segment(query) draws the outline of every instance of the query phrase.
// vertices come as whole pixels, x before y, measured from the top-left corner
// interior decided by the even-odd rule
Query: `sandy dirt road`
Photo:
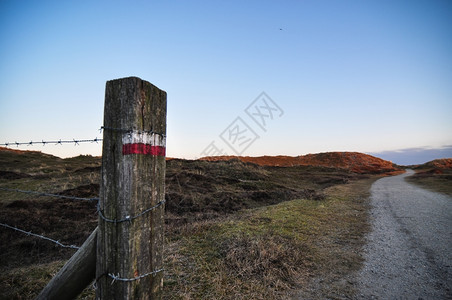
[[[371,219],[372,231],[368,234],[365,249],[365,263],[357,278],[358,286],[357,299],[452,299],[452,197],[422,189],[405,181],[405,177],[414,173],[410,170],[399,176],[382,178],[374,183],[371,189]]]

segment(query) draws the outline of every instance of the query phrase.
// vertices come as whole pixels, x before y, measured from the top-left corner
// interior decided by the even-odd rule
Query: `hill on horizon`
[[[252,163],[263,166],[278,166],[282,167],[301,166],[314,166],[343,169],[357,173],[394,173],[401,172],[403,168],[389,161],[378,158],[367,154],[356,152],[323,152],[325,153],[310,154],[298,156],[262,156],[258,157],[240,156],[213,156],[200,158],[200,160],[215,161],[219,161],[237,159],[243,162]]]
[[[337,168],[360,174],[369,173],[379,174],[381,173],[396,174],[402,171],[406,167],[410,167],[416,169],[422,169],[431,168],[443,170],[452,168],[452,158],[435,159],[423,164],[407,166],[400,166],[389,161],[371,155],[358,152],[324,152],[319,153],[296,156],[279,155],[275,156],[259,156],[255,157],[247,156],[216,156],[204,157],[197,159],[204,161],[219,161],[238,160],[247,163],[251,163],[262,166],[277,166],[281,167],[302,166],[311,166],[331,168]],[[54,158],[60,160],[72,159],[76,157],[64,159],[44,152],[32,150],[22,150],[3,147],[0,147],[0,152],[10,152],[12,155],[17,154],[32,154],[35,160],[44,159],[50,159]],[[167,160],[178,159],[180,158],[167,157]],[[82,157],[86,155],[79,155]]]
[[[423,164],[414,166],[415,169],[420,169],[433,168],[442,170],[451,169],[452,169],[452,158],[443,158],[441,159],[436,159]]]

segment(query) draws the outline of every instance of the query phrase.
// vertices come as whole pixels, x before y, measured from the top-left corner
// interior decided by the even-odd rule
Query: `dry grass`
[[[353,295],[353,285],[343,280],[361,266],[360,250],[367,227],[366,194],[373,179],[365,179],[365,176],[328,168],[302,167],[261,167],[240,162],[205,162],[172,160],[167,164],[167,197],[164,299],[286,299],[297,295],[303,298],[329,298]],[[0,187],[14,188],[66,194],[81,197],[97,196],[100,165],[100,158],[84,157],[63,160],[37,153],[16,154],[4,153],[0,156]],[[0,221],[60,240],[65,243],[80,245],[96,225],[97,219],[94,205],[0,191],[1,201]],[[0,299],[29,299],[35,297],[64,262],[75,252],[64,250],[46,242],[0,227],[1,246],[0,257],[1,282]],[[94,299],[94,292],[89,286],[78,299]]]
[[[307,298],[350,297],[354,295],[353,282],[343,281],[345,277],[350,276],[361,267],[362,258],[360,253],[364,235],[368,231],[366,199],[368,189],[374,178],[327,189],[328,198],[320,201],[300,199],[260,208],[243,211],[236,215],[213,220],[195,222],[186,226],[185,230],[168,241],[165,286],[165,299],[287,299],[297,295]]]
[[[437,192],[443,193],[445,194],[452,195],[452,170],[448,170],[443,172],[442,174],[438,174],[425,172],[418,173],[412,176],[407,177],[406,180],[411,183],[418,185],[421,187]]]
[[[37,296],[36,291],[42,290],[42,288],[63,265],[65,261],[56,261],[50,263],[13,269],[0,275],[0,289],[2,292],[0,299],[32,299]]]

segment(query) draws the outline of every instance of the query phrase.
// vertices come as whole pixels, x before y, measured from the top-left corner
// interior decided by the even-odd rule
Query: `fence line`
[[[99,284],[96,294],[99,299],[124,298],[148,296],[153,299],[161,299],[163,283],[163,243],[165,190],[166,110],[167,106],[166,93],[148,82],[136,77],[128,77],[107,82],[105,95],[104,124],[99,131],[109,130],[104,139],[56,140],[0,143],[0,146],[26,146],[55,144],[55,145],[103,142],[101,198],[85,198],[18,189],[0,188],[4,191],[23,193],[39,196],[55,197],[64,199],[97,201],[98,226],[81,247],[63,244],[56,240],[2,223],[1,226],[52,242],[62,247],[78,250],[67,263],[53,278],[39,295],[37,299],[59,299],[78,295],[87,283],[74,284],[74,278],[95,279],[95,275],[100,275],[95,282]],[[130,222],[139,218],[142,226],[131,226],[125,235],[118,234],[115,229],[118,223]],[[122,253],[118,244],[130,242],[130,237],[134,237],[140,246],[137,251],[125,248]],[[124,289],[120,286],[111,286],[116,282],[132,282],[144,278],[148,279],[137,283],[138,288]],[[132,208],[151,206],[130,217]],[[134,235],[143,229],[144,225],[151,228],[150,234]],[[131,173],[120,166],[129,166],[129,162],[136,166]],[[152,185],[152,191],[143,188],[143,183]],[[119,188],[123,191],[121,199],[117,198]],[[149,212],[155,212],[155,216],[145,218]],[[116,215],[117,219],[108,219],[103,213],[112,217]],[[85,268],[95,261],[95,268]],[[146,271],[139,276],[137,269],[138,265],[141,271]],[[113,145],[114,151],[104,151]],[[133,193],[138,189],[143,189],[143,193]],[[122,139],[123,143],[116,143],[116,139]],[[121,205],[123,200],[131,205]],[[107,242],[113,239],[117,242],[113,244]],[[138,261],[137,266],[132,265],[132,261]],[[132,184],[116,184],[118,181]],[[126,111],[122,113],[124,107],[131,108]],[[125,278],[120,275],[130,276],[132,278]],[[119,264],[110,263],[117,260]],[[107,277],[113,279],[111,283]]]
[[[42,140],[39,142],[32,141],[28,142],[13,142],[0,143],[0,146],[6,146],[4,147],[14,146],[14,145],[18,147],[22,145],[32,146],[36,144],[44,146],[47,144],[63,145],[64,144],[74,144],[74,146],[78,145],[81,143],[95,143],[102,142],[102,139],[95,137],[97,138],[91,139],[80,139],[64,140],[46,141]],[[17,189],[7,188],[0,187],[1,191],[15,192],[29,194],[37,196],[52,197],[71,200],[84,201],[99,201],[99,198],[85,198],[72,196],[68,196],[50,193],[34,191]],[[80,247],[73,245],[66,245],[57,240],[41,235],[12,226],[4,223],[0,223],[0,226],[13,230],[20,232],[29,236],[31,236],[51,242],[61,247],[79,250]]]
[[[27,235],[37,237],[45,240],[50,241],[56,244],[61,247],[66,248],[79,249],[80,247],[73,245],[65,245],[58,241],[38,234],[33,233],[30,231],[26,231],[13,226],[7,225],[9,224],[0,223],[1,226],[18,231]]]
[[[130,222],[163,205],[167,201],[164,200],[153,206],[132,217],[127,216],[123,219],[110,219],[105,217],[101,212],[99,202],[97,204],[97,211],[99,215],[104,221],[114,223]],[[75,200],[99,201],[99,198],[85,198],[69,196],[31,191],[15,189],[5,188],[0,188],[0,190],[32,194],[39,196],[46,196]],[[9,224],[0,223],[0,225],[23,233],[53,242],[62,247],[76,249],[81,248],[73,245],[65,245],[57,241],[47,237],[30,232],[8,225]],[[132,278],[122,278],[116,275],[110,273],[105,275],[109,276],[113,279],[112,284],[116,281],[120,281],[127,282],[138,280],[145,277],[156,274],[164,270],[160,269]]]
[[[31,194],[39,196],[46,196],[67,199],[71,200],[94,201],[98,201],[97,206],[97,211],[99,215],[104,221],[114,223],[130,222],[163,205],[167,201],[165,200],[161,201],[154,206],[144,210],[140,213],[132,217],[128,216],[122,219],[110,219],[105,217],[100,209],[99,198],[85,198],[69,196],[47,193],[25,190],[5,188],[0,187],[0,190],[7,191]],[[58,241],[45,236],[33,233],[4,223],[0,223],[0,227],[1,226],[32,236],[52,242],[63,248],[80,249],[80,247],[73,245],[65,245]],[[151,275],[155,275],[160,272],[164,271],[164,268],[160,269],[131,278],[123,278],[118,274],[116,275],[111,273],[105,274],[113,279],[112,284],[116,281],[127,282],[135,281],[146,277]],[[97,287],[94,283],[92,288],[96,289]]]
[[[44,140],[36,142],[32,141],[28,142],[12,142],[0,143],[0,146],[4,146],[7,147],[11,145],[14,145],[18,147],[18,146],[23,145],[31,146],[35,144],[41,144],[44,146],[47,144],[56,144],[54,145],[71,144],[78,145],[81,143],[97,143],[102,141],[104,140],[96,137],[95,139],[83,139],[75,140],[77,139],[69,140],[60,140],[62,139],[55,141],[44,141]]]
[[[157,208],[164,204],[167,200],[160,201],[155,205],[151,207],[146,209],[134,216],[129,216],[129,215],[122,219],[111,219],[104,216],[100,208],[99,201],[99,197],[91,198],[85,198],[72,196],[68,196],[34,191],[24,190],[5,188],[0,187],[0,190],[7,191],[23,193],[27,194],[31,194],[39,196],[47,196],[52,197],[72,200],[89,201],[98,201],[97,206],[97,212],[102,219],[107,222],[114,223],[130,222],[135,219],[136,219]]]

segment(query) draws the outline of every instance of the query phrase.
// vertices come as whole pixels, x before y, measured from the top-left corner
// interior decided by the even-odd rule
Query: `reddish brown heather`
[[[28,153],[31,151],[25,151],[13,149],[5,147],[1,147],[0,145],[0,151],[7,151],[16,153],[21,154]]]
[[[448,169],[452,169],[452,158],[446,158],[444,159],[437,159],[427,163],[425,164],[428,166],[434,167],[436,169],[444,170]]]
[[[327,153],[310,154],[299,156],[262,156],[258,157],[240,156],[217,156],[200,158],[200,160],[211,161],[225,161],[234,159],[238,159],[243,162],[248,162],[263,166],[279,166],[283,167],[296,166],[317,166],[343,169],[362,174],[365,173],[382,173],[395,174],[403,172],[403,170],[391,162],[369,155],[357,152],[325,152]],[[437,159],[424,165],[437,169],[452,169],[452,158],[447,159]],[[41,153],[37,151],[26,151],[18,150],[2,147],[0,147],[0,151],[9,151],[21,154],[33,152]],[[171,160],[176,158],[167,157],[166,160]]]
[[[258,157],[240,156],[218,156],[201,158],[201,160],[216,161],[238,159],[244,162],[254,163],[263,166],[280,166],[284,167],[291,166],[318,166],[345,169],[357,173],[378,173],[399,172],[403,171],[399,167],[391,162],[366,154],[355,152],[328,152],[324,153],[312,154],[294,157],[290,156],[262,156]]]

